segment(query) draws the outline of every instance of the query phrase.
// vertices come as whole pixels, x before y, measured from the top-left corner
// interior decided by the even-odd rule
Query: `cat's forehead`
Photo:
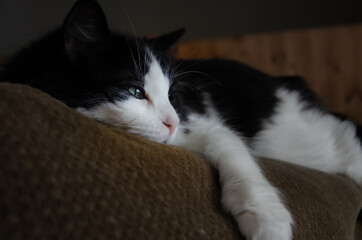
[[[163,56],[153,49],[152,46],[142,39],[136,38],[132,39],[124,37],[123,40],[122,50],[117,52],[123,60],[119,64],[121,70],[118,74],[124,85],[132,85],[143,88],[148,95],[155,97],[158,95],[167,96],[170,84],[169,81],[170,64],[163,58]],[[118,44],[121,44],[119,40]],[[127,54],[122,54],[122,52]]]
[[[136,38],[132,40],[126,37],[125,38],[127,43],[126,46],[129,50],[126,56],[131,63],[139,70],[140,70],[144,73],[148,71],[150,66],[156,61],[159,65],[164,73],[168,73],[170,66],[169,60],[166,56],[166,52],[160,52],[154,48],[153,44],[151,44],[144,39]]]
[[[163,98],[168,96],[168,93],[170,84],[169,77],[162,68],[162,66],[158,59],[150,53],[150,59],[148,63],[148,71],[146,75],[144,77],[144,87],[146,92],[150,95],[153,95],[150,97],[161,97]]]
[[[169,81],[168,74],[169,69],[167,69],[161,59],[157,57],[156,53],[147,45],[143,45],[142,47],[139,45],[136,54],[140,54],[136,57],[133,52],[131,57],[136,71],[138,76],[142,79],[145,90],[151,89],[151,86],[160,86],[168,89],[169,85]]]

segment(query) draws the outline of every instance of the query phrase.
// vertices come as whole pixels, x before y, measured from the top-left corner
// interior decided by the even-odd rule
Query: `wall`
[[[215,57],[232,59],[240,61],[260,70],[276,76],[295,75],[303,76],[310,86],[331,110],[345,114],[362,124],[362,24],[328,27],[288,31],[275,33],[255,34],[230,38],[230,37],[205,40],[197,40],[185,42],[178,46],[177,57],[182,58],[211,58]]]
[[[332,0],[328,1],[324,0],[280,0],[276,1],[264,0],[247,1],[243,0],[181,0],[124,0],[120,1],[112,0],[99,0],[108,17],[111,29],[118,30],[126,30],[131,33],[135,32],[140,35],[150,35],[163,33],[182,27],[186,27],[188,31],[185,39],[207,38],[211,37],[237,35],[246,33],[272,31],[286,29],[338,24],[343,23],[362,22],[362,0],[346,0],[342,1]],[[29,41],[35,39],[49,30],[61,24],[66,14],[76,0],[64,0],[60,1],[52,0],[0,0],[0,56],[11,55]]]

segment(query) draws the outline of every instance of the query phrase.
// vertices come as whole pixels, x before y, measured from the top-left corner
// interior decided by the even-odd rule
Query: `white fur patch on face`
[[[144,77],[144,87],[146,99],[139,99],[132,97],[128,99],[120,101],[115,101],[114,103],[108,102],[90,109],[81,108],[75,109],[79,112],[86,116],[101,122],[117,127],[121,128],[129,132],[146,138],[153,141],[167,143],[171,142],[177,133],[177,128],[179,123],[179,119],[168,98],[168,94],[170,85],[168,77],[163,72],[159,63],[153,55],[149,53],[151,61],[149,63],[149,71]]]
[[[156,114],[163,125],[163,127],[167,127],[170,134],[170,138],[166,140],[168,142],[172,141],[177,133],[177,128],[180,121],[177,115],[175,110],[171,104],[168,97],[169,93],[170,83],[170,79],[165,74],[162,70],[161,66],[154,56],[151,55],[151,61],[149,65],[149,69],[148,73],[144,77],[144,89],[146,93],[149,102],[154,109],[154,114]]]
[[[144,76],[144,89],[153,102],[167,102],[168,98],[168,95],[170,84],[168,77],[164,74],[160,65],[157,60],[153,57],[151,57],[151,61],[149,65],[149,69],[148,73]]]

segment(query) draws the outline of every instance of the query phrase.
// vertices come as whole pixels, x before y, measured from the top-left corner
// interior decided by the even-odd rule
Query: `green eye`
[[[143,99],[144,97],[143,91],[139,89],[134,87],[130,87],[128,90],[135,98],[139,99]]]

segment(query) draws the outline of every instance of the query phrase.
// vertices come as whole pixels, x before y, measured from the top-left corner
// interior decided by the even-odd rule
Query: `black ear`
[[[185,28],[182,28],[177,30],[160,36],[155,38],[149,39],[148,40],[153,48],[159,51],[165,51],[171,49],[174,45],[184,34],[186,30]]]
[[[109,32],[107,22],[104,14],[101,8],[97,2],[93,0],[78,0],[75,4],[67,16],[64,22],[63,27],[64,46],[67,54],[71,60],[87,60],[87,58],[96,57],[106,51],[109,45]]]

